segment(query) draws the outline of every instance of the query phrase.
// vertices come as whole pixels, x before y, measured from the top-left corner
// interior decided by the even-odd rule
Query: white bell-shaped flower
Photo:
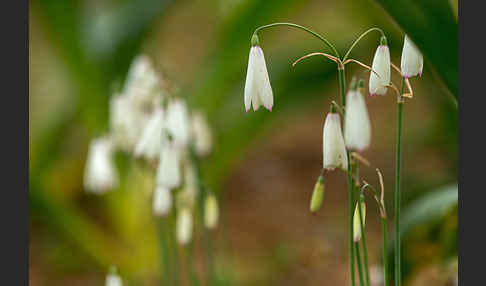
[[[176,225],[176,230],[177,240],[179,244],[184,245],[185,245],[191,241],[193,229],[193,216],[190,208],[186,207],[184,207],[179,210],[177,214]]]
[[[153,212],[155,216],[164,216],[168,215],[171,209],[172,205],[172,197],[171,192],[168,188],[161,186],[157,186],[154,192],[153,197]]]
[[[157,91],[160,87],[159,81],[161,79],[155,70],[149,57],[145,55],[138,55],[132,62],[127,75],[124,87],[124,93],[131,97],[137,105],[141,105],[150,104],[154,97],[158,95]]]
[[[169,142],[163,146],[160,154],[160,158],[157,170],[156,179],[157,186],[167,187],[165,188],[172,189],[178,187],[181,183],[181,168],[180,153],[179,149],[175,146],[174,142]]]
[[[323,129],[323,168],[330,170],[334,170],[336,168],[340,168],[346,171],[348,161],[345,144],[342,133],[341,126],[340,118],[339,114],[331,111],[327,116],[325,122]]]
[[[195,112],[192,117],[191,124],[192,122],[192,129],[194,142],[194,146],[196,154],[201,157],[207,156],[211,152],[212,146],[212,141],[211,130],[206,119],[203,114],[199,113],[200,112]]]
[[[92,140],[90,144],[85,167],[84,172],[84,188],[88,191],[100,194],[110,190],[118,186],[119,182],[118,174],[112,158],[113,146],[112,142],[108,138],[104,137]]]
[[[217,200],[214,194],[209,194],[206,198],[204,208],[204,218],[205,226],[210,229],[214,229],[217,225],[219,216],[219,209]]]
[[[110,126],[110,132],[117,147],[127,152],[131,152],[135,146],[141,134],[141,126],[144,120],[139,112],[135,107],[130,97],[123,95],[114,95],[110,100],[109,122]]]
[[[387,91],[387,87],[390,83],[390,57],[389,48],[386,42],[386,38],[382,37],[381,42],[376,51],[373,59],[372,66],[372,72],[370,72],[369,88],[369,92],[371,96],[380,95],[385,95]]]
[[[356,205],[353,217],[353,234],[354,242],[358,242],[361,238],[362,234],[361,229],[361,223],[359,215],[359,207],[357,203]],[[364,201],[364,199],[361,203],[361,215],[363,223],[363,230],[365,225],[366,209],[366,205]]]
[[[270,111],[272,111],[273,105],[273,94],[269,79],[268,73],[263,51],[258,44],[258,38],[255,34],[252,38],[252,46],[250,50],[248,66],[246,79],[244,93],[244,97],[245,111],[248,112],[252,105],[255,112],[262,105]]]
[[[423,68],[423,56],[416,46],[407,35],[404,36],[404,42],[401,59],[401,69],[402,75],[406,78],[413,77],[419,75],[421,76]]]
[[[112,266],[108,274],[107,274],[105,282],[105,286],[121,286],[123,285],[121,277],[117,274],[116,267]]]
[[[148,121],[138,142],[135,148],[135,156],[139,157],[143,157],[149,160],[156,160],[160,155],[162,145],[167,143],[166,138],[163,133],[164,126],[164,112],[162,108],[157,108],[153,113],[151,117]]]
[[[170,134],[173,138],[177,146],[181,146],[185,147],[188,143],[190,138],[190,121],[185,101],[181,99],[176,99],[168,102],[167,115],[167,128]]]
[[[367,109],[365,100],[359,89],[358,89],[348,91],[346,102],[346,109],[344,123],[344,136],[346,147],[351,150],[361,151],[365,149],[370,145],[371,135],[371,125]]]

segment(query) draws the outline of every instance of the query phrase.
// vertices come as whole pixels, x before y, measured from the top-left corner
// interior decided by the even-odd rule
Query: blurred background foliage
[[[214,153],[201,167],[206,184],[221,195],[222,222],[215,234],[214,253],[218,283],[234,285],[322,285],[323,281],[335,286],[346,283],[346,187],[343,174],[335,172],[329,176],[324,207],[318,215],[311,217],[308,208],[312,187],[320,171],[322,127],[330,102],[338,97],[335,65],[314,57],[292,68],[292,61],[308,53],[325,49],[321,43],[301,32],[284,28],[263,31],[260,36],[275,97],[274,111],[244,114],[243,91],[251,34],[257,26],[274,22],[293,22],[309,27],[330,39],[343,52],[361,32],[372,26],[379,26],[387,33],[393,62],[399,65],[404,31],[412,38],[425,56],[424,76],[411,80],[416,96],[405,104],[403,194],[405,203],[404,252],[406,280],[411,285],[444,285],[448,276],[457,272],[457,175],[458,170],[457,133],[458,62],[457,57],[457,1],[438,0],[418,1],[366,0],[362,1],[220,0],[102,0],[30,0],[29,158],[30,242],[30,279],[32,285],[101,285],[109,265],[116,264],[129,285],[156,285],[159,278],[158,224],[151,216],[152,173],[123,154],[117,154],[117,163],[122,179],[119,189],[100,197],[84,193],[82,185],[84,163],[90,139],[107,131],[109,97],[122,84],[130,62],[139,53],[146,53],[190,104],[208,113],[216,139]],[[392,210],[395,131],[395,98],[391,93],[388,97],[367,98],[374,131],[372,146],[364,155],[384,172],[389,214]],[[367,224],[371,265],[380,264],[380,229],[377,212],[371,210]],[[351,56],[370,65],[378,40],[378,35],[372,35],[361,42]],[[348,80],[353,75],[366,78],[368,74],[353,66],[346,71]],[[363,176],[376,183],[374,170],[363,170]],[[196,255],[201,247],[196,233]]]

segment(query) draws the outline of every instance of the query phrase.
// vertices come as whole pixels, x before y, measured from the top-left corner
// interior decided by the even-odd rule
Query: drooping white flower
[[[214,229],[217,225],[219,216],[219,209],[216,197],[215,198],[214,194],[209,194],[206,198],[204,207],[204,218],[205,226],[210,229]]]
[[[263,51],[258,44],[258,38],[255,34],[252,38],[252,46],[250,50],[246,80],[245,84],[244,97],[245,111],[248,112],[252,105],[255,112],[262,105],[270,111],[272,111],[273,105],[273,92],[270,83],[267,69]]]
[[[152,63],[149,57],[145,55],[138,55],[133,61],[129,69],[125,82],[124,89],[124,93],[131,97],[135,103],[141,105],[148,104],[157,94],[157,89],[160,88],[159,82],[160,78],[153,67]]]
[[[357,203],[356,205],[353,217],[353,230],[354,242],[358,242],[361,238],[362,234],[361,229],[361,223],[359,215],[359,206]],[[366,205],[364,201],[364,199],[361,203],[361,213],[363,224],[363,230],[365,225],[366,209]]]
[[[176,99],[168,102],[167,115],[167,128],[174,141],[176,145],[184,147],[188,144],[190,137],[190,126],[189,115],[187,110],[186,103],[181,99]]]
[[[191,241],[192,236],[193,226],[193,218],[192,213],[190,208],[187,207],[181,208],[177,214],[176,227],[177,240],[179,244],[184,245]]]
[[[178,187],[181,183],[181,169],[180,153],[179,149],[175,146],[174,142],[169,142],[163,146],[160,154],[160,158],[157,170],[156,181],[157,185],[165,187],[171,189]]]
[[[365,149],[369,146],[371,138],[371,126],[365,100],[359,89],[355,90],[350,90],[347,95],[346,104],[346,108],[344,124],[344,136],[346,147],[351,150],[361,151]]]
[[[194,146],[196,154],[201,157],[206,156],[211,152],[212,146],[212,140],[211,131],[207,121],[203,114],[198,112],[194,112],[191,122],[192,122],[192,129],[194,142]]]
[[[416,46],[407,35],[404,36],[404,42],[401,59],[401,69],[402,75],[406,78],[413,77],[419,75],[421,76],[423,68],[423,56]]]
[[[372,64],[372,70],[374,70],[370,73],[369,88],[369,92],[371,96],[380,95],[385,95],[387,91],[387,87],[390,83],[390,58],[389,47],[387,46],[386,39],[382,36],[381,43],[376,50]]]
[[[167,137],[164,135],[163,130],[165,128],[164,121],[164,112],[162,108],[157,108],[153,113],[151,117],[148,121],[144,129],[142,134],[139,139],[135,148],[135,156],[139,157],[143,157],[149,160],[156,160],[160,156],[160,152],[163,144],[166,144]]]
[[[157,186],[154,192],[153,197],[153,212],[155,216],[165,216],[169,213],[172,206],[172,199],[171,192],[168,188],[161,186]]]
[[[96,139],[92,140],[90,144],[85,167],[84,172],[84,188],[88,191],[100,194],[110,190],[118,186],[119,182],[118,174],[112,158],[113,146],[112,142],[106,137]]]
[[[323,168],[330,170],[334,170],[336,168],[347,169],[347,155],[343,137],[341,129],[340,117],[338,113],[331,112],[327,115],[323,129]]]
[[[116,269],[113,265],[106,277],[105,284],[105,286],[121,286],[123,285],[121,277],[117,274]]]

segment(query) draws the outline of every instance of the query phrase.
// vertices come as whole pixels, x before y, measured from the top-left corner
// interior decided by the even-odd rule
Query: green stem
[[[348,213],[349,235],[348,239],[349,257],[350,286],[355,286],[354,263],[354,253],[353,230],[353,221],[354,199],[354,186],[352,177],[351,168],[350,155],[348,150],[347,153],[348,162],[347,169],[348,193],[349,198],[348,207]],[[344,112],[346,103],[345,98],[345,72],[344,68],[339,70],[338,71],[338,76],[340,92],[341,102],[342,107]]]
[[[405,83],[404,78],[402,78],[401,87],[401,93],[398,101],[397,124],[396,160],[395,187],[395,195],[394,199],[395,207],[395,286],[401,286],[401,249],[400,226],[400,218],[401,196],[400,190],[401,162],[401,143],[402,123],[403,101],[401,97],[403,93]]]
[[[357,44],[361,39],[369,33],[373,31],[379,31],[383,37],[385,36],[384,32],[379,28],[375,27],[369,29],[360,35],[353,43],[346,53],[343,59],[342,58],[343,63],[347,58],[351,52],[352,50]]]
[[[361,233],[361,237],[363,248],[363,256],[364,266],[366,278],[366,285],[369,286],[370,284],[369,270],[368,263],[368,259],[366,243],[366,234],[365,232],[363,219],[361,214],[362,212],[362,208],[361,203],[364,199],[361,194],[360,196],[358,205],[359,213],[360,225]]]
[[[194,286],[198,286],[199,284],[195,267],[193,251],[194,251],[194,241],[191,241],[185,250],[186,254],[187,264],[187,266],[191,280],[191,284]]]
[[[359,242],[358,242],[356,243],[355,244],[356,254],[356,258],[359,277],[360,283],[361,286],[362,286],[366,285],[364,284],[363,271],[361,261],[360,253],[360,249]]]
[[[291,23],[273,23],[271,24],[270,24],[258,27],[254,32],[253,35],[256,35],[260,30],[276,26],[287,26],[297,28],[305,31],[311,34],[325,43],[333,52],[336,57],[340,58],[339,54],[337,50],[329,41],[319,34],[307,28],[297,24]]]
[[[386,218],[383,218],[382,216],[381,220],[382,224],[383,240],[383,263],[384,271],[383,269],[384,286],[388,286],[388,268],[386,252],[387,250],[387,225]]]
[[[160,221],[159,231],[159,235],[161,250],[161,256],[162,278],[164,282],[163,286],[164,285],[170,285],[171,278],[170,276],[171,272],[170,267],[171,267],[170,263],[170,259],[168,251],[169,247],[168,246],[168,238],[169,234],[167,230],[168,222],[168,218],[162,218]]]
[[[172,272],[172,285],[179,285],[180,281],[179,280],[179,269],[178,248],[179,248],[177,242],[175,238],[175,221],[176,217],[175,213],[177,208],[173,208],[169,217],[169,225],[170,223],[168,230],[169,230],[168,235],[169,233],[169,247],[171,250],[172,266],[173,266],[171,270]]]

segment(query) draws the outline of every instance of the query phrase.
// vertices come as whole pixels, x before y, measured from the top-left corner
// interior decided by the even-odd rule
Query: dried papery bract
[[[244,103],[246,113],[253,105],[253,110],[256,111],[262,105],[270,111],[272,111],[273,105],[273,92],[271,87],[267,69],[263,51],[259,45],[257,34],[252,36],[252,46],[250,50],[244,93]]]
[[[354,212],[353,221],[353,226],[354,242],[358,242],[361,238],[362,234],[361,229],[361,225],[359,213],[359,207],[357,202],[356,207]],[[361,214],[363,225],[363,229],[365,225],[366,209],[366,205],[363,199],[361,202]]]
[[[154,192],[153,197],[153,214],[156,216],[167,216],[169,213],[171,209],[172,205],[172,197],[171,192],[168,188],[161,186],[157,186]]]
[[[140,138],[135,148],[135,156],[139,157],[143,157],[148,160],[152,161],[156,160],[160,156],[160,152],[163,145],[167,143],[167,138],[163,135],[165,114],[162,108],[159,108],[154,111],[146,125]]]
[[[327,170],[333,170],[336,168],[347,169],[348,160],[347,156],[346,149],[341,129],[341,125],[340,118],[339,114],[332,111],[328,113],[323,129],[323,168]]]
[[[189,142],[191,133],[190,128],[191,128],[190,123],[189,115],[185,101],[181,99],[175,99],[170,101],[169,101],[167,109],[167,128],[169,132],[173,137],[175,144],[180,147],[186,147]]]
[[[369,147],[371,139],[371,125],[365,101],[360,88],[356,89],[350,89],[348,92],[346,101],[347,103],[344,124],[344,135],[346,147],[350,150],[362,151]]]
[[[105,284],[105,286],[123,286],[122,280],[120,276],[119,276],[117,272],[116,267],[112,266],[111,265],[109,272],[106,277]]]
[[[206,198],[204,206],[204,218],[205,226],[209,229],[213,229],[217,226],[218,222],[219,214],[219,209],[217,200],[214,194],[210,193]]]
[[[310,206],[310,211],[313,213],[317,212],[321,207],[323,202],[324,194],[325,190],[324,181],[324,176],[320,175],[314,187],[314,189],[312,195]]]
[[[178,187],[181,183],[181,172],[180,149],[171,141],[163,146],[160,154],[159,166],[158,164],[156,182],[158,186],[162,186],[171,189]]]
[[[390,83],[390,56],[389,49],[386,38],[382,37],[379,45],[375,53],[372,64],[372,70],[376,72],[370,72],[369,88],[369,92],[371,96],[380,95],[385,95],[387,91],[387,87]]]
[[[192,124],[192,128],[194,144],[194,148],[196,153],[199,157],[203,157],[208,156],[212,149],[212,139],[211,130],[207,121],[205,117],[202,113],[198,112],[194,112],[191,122]]]
[[[404,42],[401,59],[401,72],[404,78],[408,78],[413,77],[419,75],[421,76],[423,68],[423,56],[416,46],[407,35],[404,36]]]
[[[110,190],[118,186],[119,182],[118,174],[112,158],[113,152],[113,142],[107,137],[103,137],[101,138],[93,139],[90,144],[84,172],[84,186],[87,191],[100,194]]]
[[[193,218],[191,210],[187,207],[184,207],[179,210],[177,214],[176,227],[177,240],[179,244],[184,245],[185,245],[191,241],[193,228]]]

